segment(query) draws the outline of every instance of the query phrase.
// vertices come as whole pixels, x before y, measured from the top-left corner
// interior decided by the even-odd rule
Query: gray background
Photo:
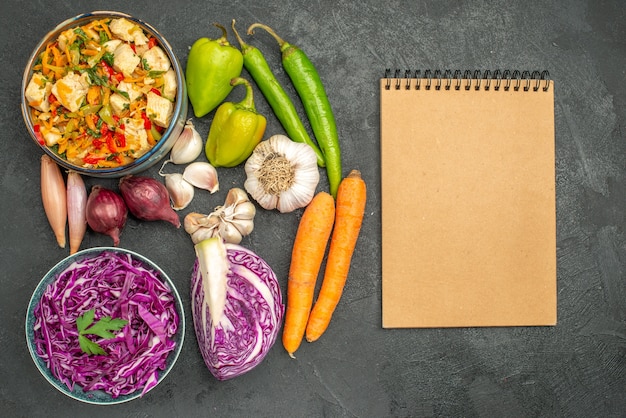
[[[570,417],[625,416],[626,406],[626,242],[625,237],[626,7],[622,1],[363,1],[138,1],[53,2],[4,0],[0,17],[2,82],[0,86],[0,118],[3,149],[0,153],[0,262],[2,266],[0,300],[0,410],[4,416],[124,416],[128,417],[167,416],[468,416],[565,416]],[[97,407],[72,401],[51,387],[38,373],[27,351],[23,328],[28,299],[43,274],[69,252],[57,247],[42,209],[39,184],[39,151],[27,134],[19,109],[21,74],[29,54],[41,37],[60,21],[88,10],[123,10],[152,24],[169,40],[183,65],[192,42],[201,36],[218,37],[212,21],[227,25],[236,17],[240,31],[255,21],[264,22],[306,51],[319,70],[334,108],[341,138],[344,169],[360,168],[369,187],[366,215],[346,290],[327,333],[315,344],[304,343],[293,361],[278,342],[258,369],[228,382],[216,382],[203,364],[191,326],[179,362],[164,382],[144,398],[119,406]],[[379,80],[387,67],[405,69],[548,69],[555,83],[558,298],[558,326],[536,328],[385,330],[381,329],[379,130]],[[162,222],[140,222],[130,217],[119,244],[149,257],[168,272],[188,304],[189,278],[194,255],[187,233]],[[255,231],[242,242],[270,262],[285,289],[290,251],[301,210],[287,215],[259,210]],[[198,193],[188,209],[207,213],[222,202],[229,188],[243,185],[243,167],[219,171],[222,191],[214,195]],[[291,95],[293,91],[281,67],[277,47],[270,37],[260,32],[247,40],[262,50]],[[257,108],[268,117],[268,134],[283,132],[264,99],[257,94]],[[112,244],[108,237],[88,232],[83,248]],[[207,135],[211,116],[195,122],[202,136]],[[87,183],[116,187],[115,181],[87,179]],[[319,190],[327,188],[323,171]],[[158,177],[156,167],[145,174]]]

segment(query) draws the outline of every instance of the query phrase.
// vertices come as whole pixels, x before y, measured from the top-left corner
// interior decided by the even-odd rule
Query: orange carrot
[[[341,181],[337,194],[335,226],[333,231],[322,285],[317,299],[309,317],[306,332],[306,339],[310,342],[317,340],[327,329],[333,313],[341,297],[349,271],[351,260],[359,234],[364,214],[366,199],[366,185],[358,170],[352,170],[348,176]]]
[[[331,232],[335,216],[335,203],[333,197],[325,192],[319,192],[314,197],[305,210],[299,225],[293,245],[287,292],[287,303],[282,340],[284,347],[291,357],[301,344],[312,304],[317,278]]]
[[[88,88],[86,99],[88,104],[92,105],[96,105],[100,104],[101,98],[101,87],[97,85],[93,85]]]

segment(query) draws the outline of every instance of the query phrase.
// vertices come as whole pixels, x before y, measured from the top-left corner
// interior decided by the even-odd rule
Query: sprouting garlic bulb
[[[244,186],[247,192],[264,208],[269,210],[278,209],[282,214],[306,206],[312,199],[320,179],[317,163],[317,156],[309,145],[295,142],[284,135],[275,135],[260,143],[246,162],[245,169],[247,176]]]
[[[249,235],[252,231],[254,227],[254,217],[256,213],[256,209],[253,203],[249,199],[245,191],[239,188],[231,188],[228,193],[224,205],[216,207],[214,211],[208,215],[192,212],[187,215],[184,220],[184,226],[185,230],[191,237],[193,243],[196,244],[206,239],[218,236],[228,243],[239,244],[244,236]]]
[[[195,128],[190,118],[186,123],[181,133],[174,144],[170,152],[170,156],[169,161],[175,164],[186,164],[195,160],[200,154],[203,148],[203,140]]]

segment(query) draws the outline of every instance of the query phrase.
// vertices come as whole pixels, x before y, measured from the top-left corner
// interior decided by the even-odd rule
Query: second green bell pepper
[[[246,95],[242,101],[238,103],[226,102],[221,104],[216,111],[211,124],[205,148],[206,155],[210,163],[216,167],[234,167],[245,161],[252,153],[261,140],[265,132],[267,122],[264,116],[256,112],[251,84],[245,79],[238,77],[232,79],[230,84],[234,86],[242,84],[246,86]]]

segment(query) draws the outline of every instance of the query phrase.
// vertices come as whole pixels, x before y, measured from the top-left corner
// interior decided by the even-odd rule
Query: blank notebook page
[[[415,89],[415,79],[407,90],[403,81],[399,89],[395,88],[396,80],[382,78],[380,82],[382,218],[382,324],[385,328],[430,327],[519,326],[556,325],[556,221],[555,198],[554,98],[552,81],[542,80],[542,88],[525,90],[483,88],[425,88],[429,80],[420,80],[420,89]]]

